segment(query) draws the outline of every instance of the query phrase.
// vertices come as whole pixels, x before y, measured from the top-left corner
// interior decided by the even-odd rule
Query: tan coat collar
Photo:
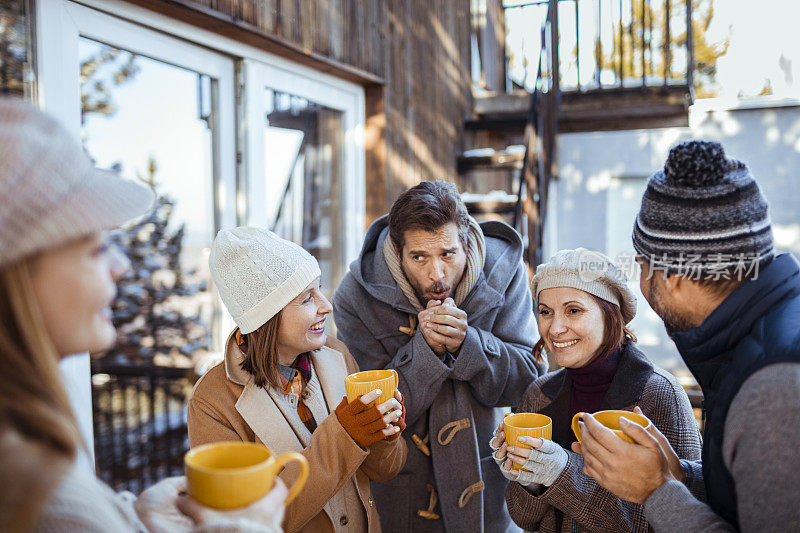
[[[291,412],[292,407],[285,401],[283,392],[270,387],[262,388],[256,385],[252,376],[241,368],[241,362],[244,358],[244,354],[237,346],[231,333],[226,344],[225,367],[228,379],[244,387],[235,407],[260,440],[270,448],[277,449],[301,451],[307,445],[306,438],[307,430],[298,417]],[[326,345],[311,354],[312,366],[325,400],[328,414],[334,411],[340,400],[345,395],[344,380],[348,373],[343,355]],[[287,426],[274,423],[280,417],[287,421],[292,431],[287,431]]]

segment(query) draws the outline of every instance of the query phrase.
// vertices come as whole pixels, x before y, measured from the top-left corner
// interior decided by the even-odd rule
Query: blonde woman
[[[253,507],[232,515],[216,512],[178,495],[184,484],[182,477],[163,481],[145,492],[137,501],[131,494],[116,494],[75,459],[86,451],[58,371],[59,360],[76,353],[107,350],[116,339],[109,306],[115,294],[115,280],[125,272],[128,262],[105,247],[102,232],[145,212],[154,199],[150,189],[96,169],[77,142],[57,122],[24,104],[0,99],[0,531],[140,531],[150,528],[182,532],[201,521],[200,530],[230,530],[275,531],[274,522],[280,523],[285,488],[281,485]],[[192,517],[191,521],[177,510],[176,504]]]
[[[405,413],[401,393],[374,407],[366,407],[381,394],[376,390],[348,402],[345,396],[344,378],[359,368],[343,343],[326,334],[326,321],[332,306],[320,289],[320,268],[315,258],[301,247],[261,228],[242,227],[219,232],[213,244],[210,259],[211,272],[222,299],[238,326],[228,338],[224,362],[210,370],[196,385],[188,409],[189,438],[191,447],[220,440],[263,442],[277,454],[292,451],[304,454],[311,468],[307,484],[286,510],[285,531],[323,532],[327,531],[380,532],[380,522],[370,488],[370,481],[383,482],[395,476],[405,464],[407,447],[400,435],[405,426]],[[281,475],[289,485],[297,473],[291,465]]]

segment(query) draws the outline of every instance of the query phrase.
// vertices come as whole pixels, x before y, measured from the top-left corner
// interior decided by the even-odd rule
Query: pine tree
[[[148,214],[136,222],[112,233],[110,238],[130,260],[131,265],[125,277],[117,282],[117,296],[112,305],[113,321],[118,333],[117,344],[104,357],[118,363],[153,364],[168,366],[191,366],[194,355],[209,349],[210,343],[209,327],[202,315],[196,296],[207,289],[206,281],[198,279],[196,272],[184,270],[180,262],[185,229],[184,224],[172,231],[169,226],[175,202],[165,194],[157,194],[156,204]],[[152,156],[149,161],[147,175],[138,178],[157,192],[158,186],[155,177],[158,168]]]
[[[26,68],[30,66],[30,61],[28,41],[29,37],[29,15],[26,11],[24,3],[20,0],[8,0],[0,4],[0,95],[6,96],[21,97],[25,96]]]
[[[85,124],[86,117],[93,114],[112,115],[116,112],[117,106],[111,93],[112,89],[134,79],[141,69],[137,63],[137,55],[130,52],[103,45],[101,45],[99,51],[81,61],[80,70],[81,120]]]

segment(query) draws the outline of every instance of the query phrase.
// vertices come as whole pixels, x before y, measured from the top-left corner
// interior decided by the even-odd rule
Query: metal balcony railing
[[[554,66],[561,92],[580,92],[648,89],[691,89],[693,83],[692,0],[553,0],[558,2],[554,26],[558,31],[558,44],[546,52],[558,55],[558,63]],[[532,18],[543,18],[550,2],[546,0],[520,1],[507,0],[504,5],[507,19],[526,10]],[[545,72],[545,76],[552,76],[554,72]]]
[[[166,477],[183,474],[183,455],[189,449],[186,420],[186,404],[196,377],[192,369],[111,364],[103,361],[92,361],[92,386],[96,474],[115,490],[128,490],[137,494],[145,488]]]

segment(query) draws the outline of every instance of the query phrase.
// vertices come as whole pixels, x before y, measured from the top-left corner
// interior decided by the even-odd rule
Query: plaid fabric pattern
[[[312,434],[317,426],[315,419],[311,411],[305,403],[303,399],[303,390],[310,379],[311,375],[311,370],[308,355],[303,352],[295,361],[292,367],[295,370],[293,379],[290,381],[281,374],[281,379],[283,392],[287,397],[294,393],[298,400],[296,404],[298,414],[301,420]]]
[[[569,457],[567,466],[553,485],[533,494],[517,483],[510,482],[506,494],[506,502],[512,519],[523,529],[542,533],[599,531],[606,532],[643,532],[652,530],[646,520],[643,506],[621,500],[598,485],[596,481],[583,473],[583,457],[567,449]],[[697,461],[701,454],[701,438],[686,394],[675,378],[663,370],[656,368],[645,386],[638,404],[645,414],[664,434],[680,458]],[[552,401],[542,393],[540,386],[562,373],[564,369],[546,375],[534,382],[521,399],[518,412],[537,412]],[[613,406],[618,409],[633,410],[634,405]],[[553,420],[554,424],[570,424],[569,420]]]

